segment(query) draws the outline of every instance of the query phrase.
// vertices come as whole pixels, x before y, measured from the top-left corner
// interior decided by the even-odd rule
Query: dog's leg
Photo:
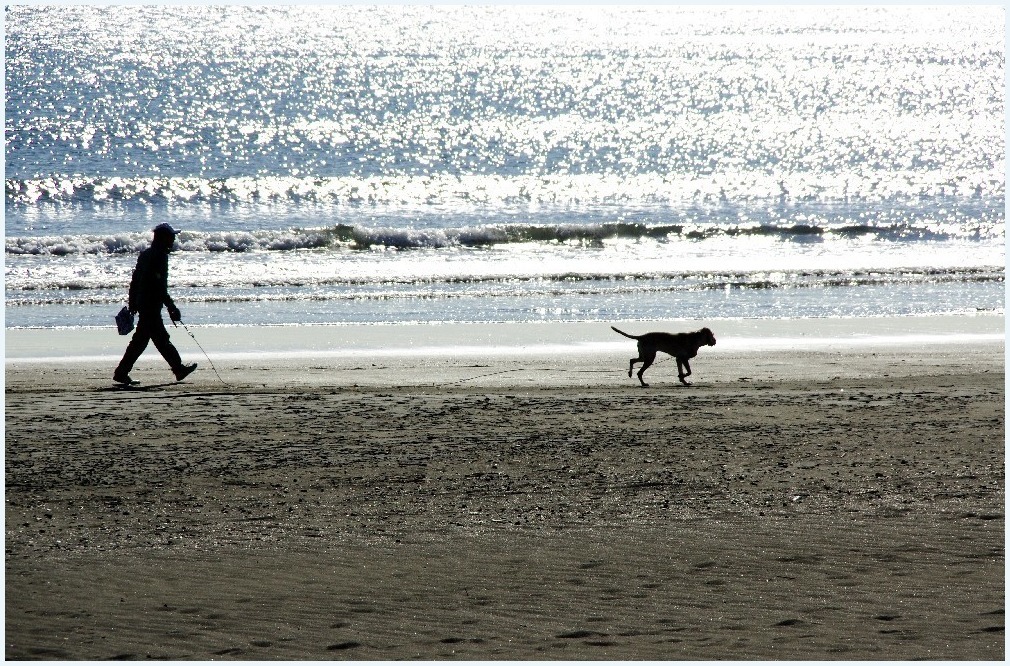
[[[631,378],[633,375],[634,365],[637,361],[638,362],[642,360],[639,358],[632,358],[630,361],[628,373],[628,377]]]
[[[679,380],[685,385],[690,385],[690,383],[686,381],[686,378],[692,374],[688,358],[682,358],[677,357]]]
[[[643,363],[637,374],[637,375],[643,388],[650,386],[643,380],[643,374],[647,368],[651,366],[655,359],[656,353],[653,351],[642,355],[641,359]]]

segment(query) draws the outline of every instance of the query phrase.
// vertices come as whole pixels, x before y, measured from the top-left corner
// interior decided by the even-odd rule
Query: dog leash
[[[445,382],[444,385],[451,386],[478,379],[507,373],[525,370],[525,368],[514,368],[516,369],[511,369],[478,375],[476,376],[463,378],[449,382]]]
[[[193,340],[203,353],[215,374],[222,383],[227,385],[229,383],[222,378],[209,356],[187,325],[180,319],[177,323],[181,323],[184,329]]]

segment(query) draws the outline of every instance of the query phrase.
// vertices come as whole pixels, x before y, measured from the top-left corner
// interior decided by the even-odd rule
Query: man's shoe
[[[139,384],[139,382],[130,378],[127,374],[117,373],[113,377],[114,381],[120,384],[127,385],[127,386]]]
[[[175,370],[174,373],[177,381],[181,381],[190,374],[197,369],[197,363],[193,363],[189,365],[184,365]]]

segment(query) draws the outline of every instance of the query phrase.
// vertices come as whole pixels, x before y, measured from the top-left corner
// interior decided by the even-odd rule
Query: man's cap
[[[180,230],[174,229],[170,224],[166,223],[162,223],[153,228],[153,232],[156,234],[169,234],[173,236],[177,236]]]

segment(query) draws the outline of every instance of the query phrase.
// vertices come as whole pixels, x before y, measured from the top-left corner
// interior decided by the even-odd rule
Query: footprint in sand
[[[239,648],[229,648],[213,652],[214,656],[232,656],[242,654],[243,650]]]
[[[587,630],[575,630],[573,631],[561,633],[556,635],[556,638],[571,639],[585,638],[604,637],[608,634]]]

